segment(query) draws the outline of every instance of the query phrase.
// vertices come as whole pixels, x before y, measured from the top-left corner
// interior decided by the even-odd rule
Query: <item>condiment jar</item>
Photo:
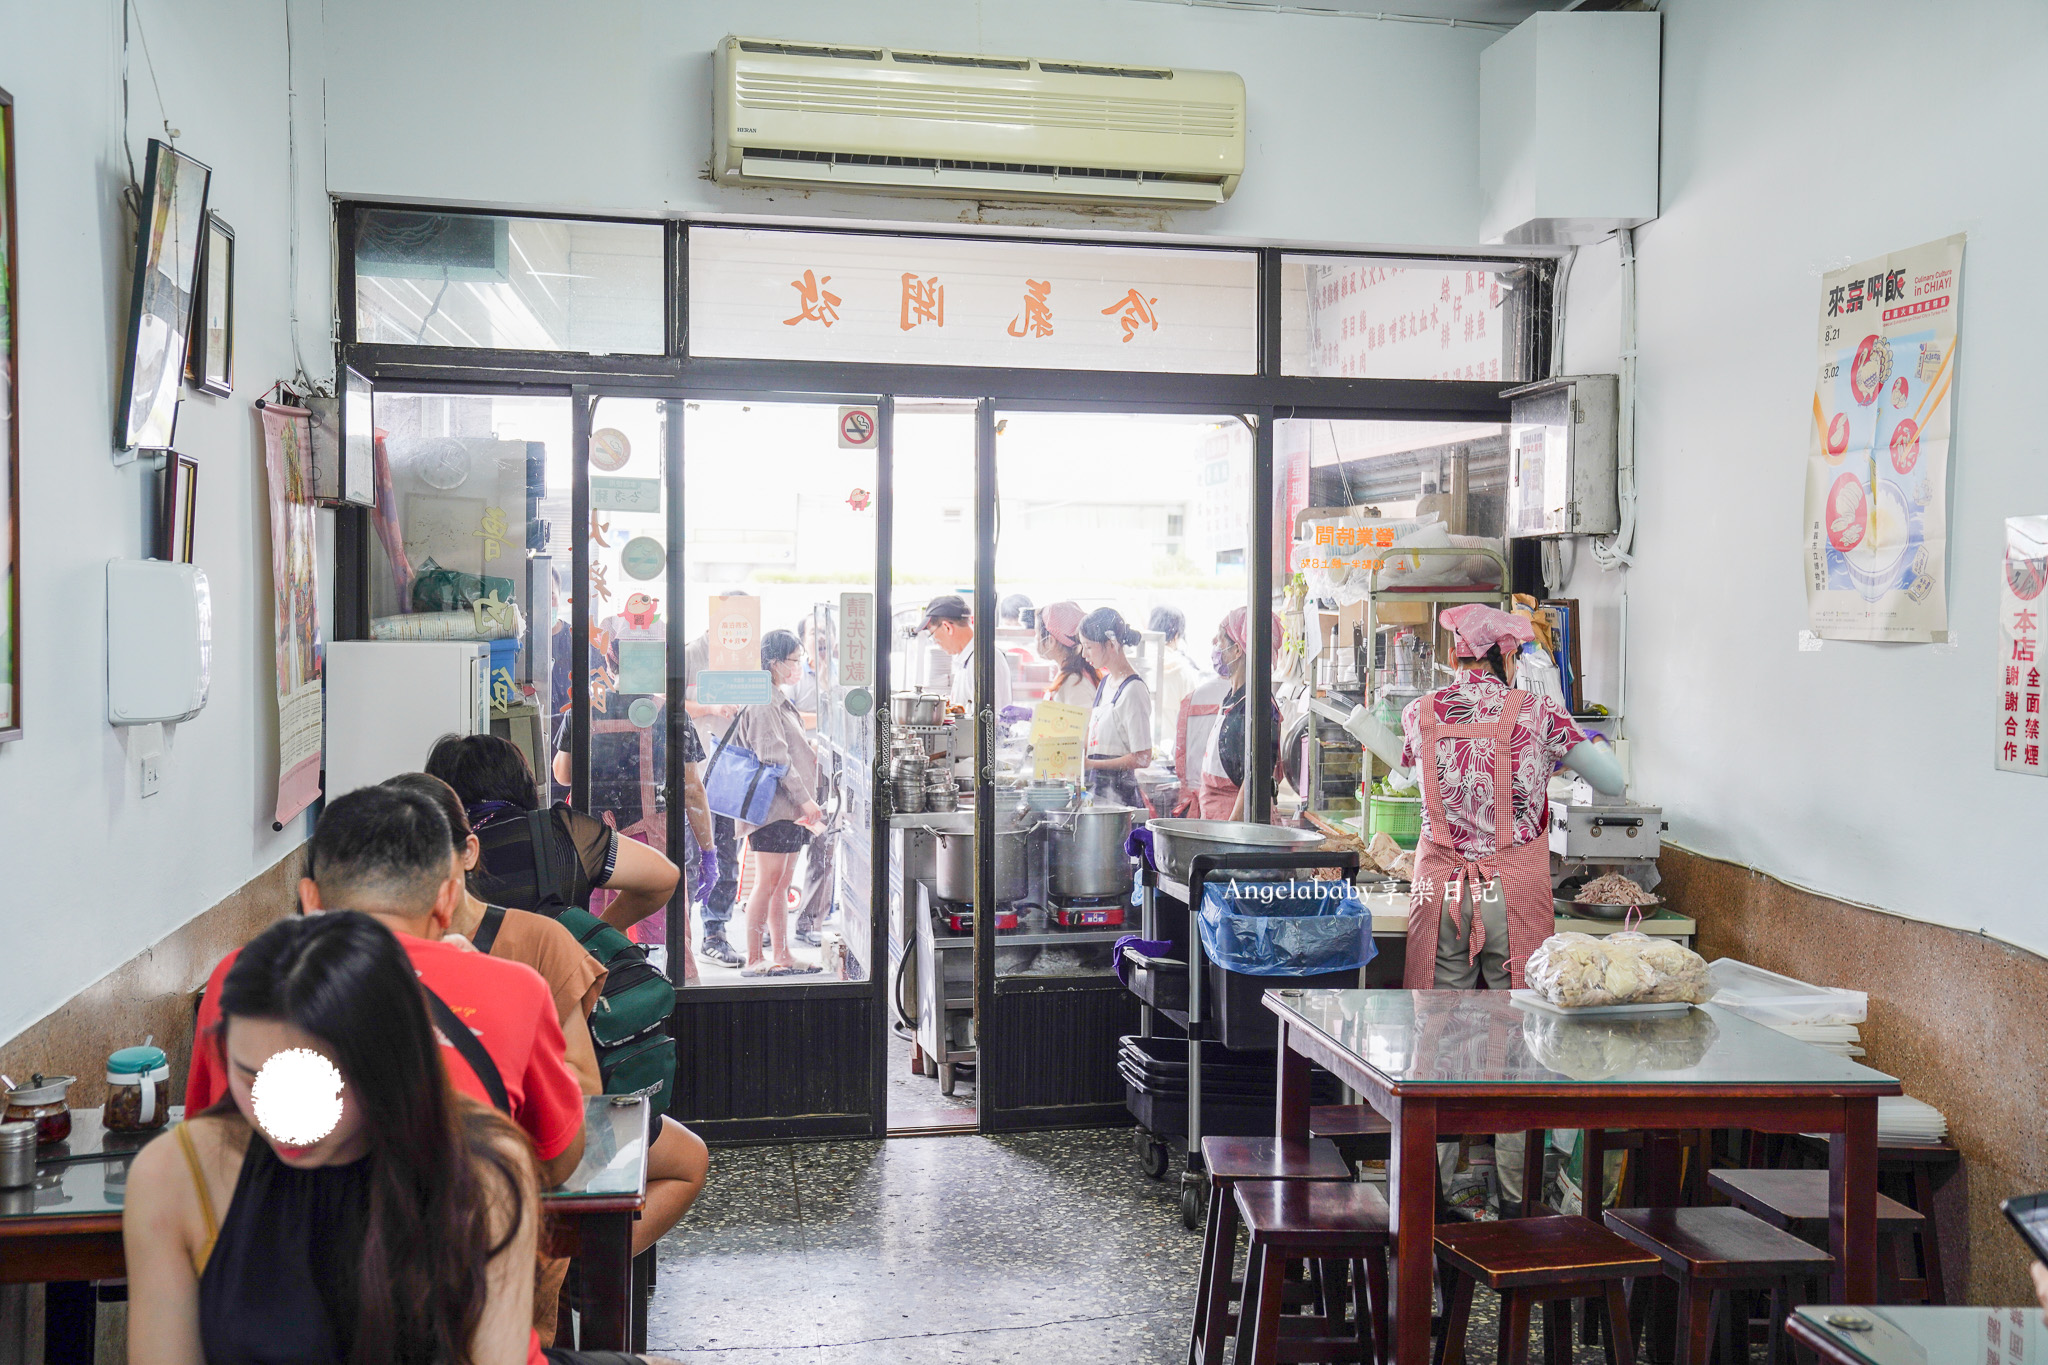
[[[64,1140],[71,1133],[72,1121],[66,1101],[66,1091],[77,1079],[72,1076],[47,1076],[37,1073],[32,1075],[29,1084],[7,1091],[4,1115],[0,1115],[0,1122],[28,1121],[37,1124],[37,1143],[51,1143]]]
[[[17,1188],[34,1185],[36,1170],[36,1130],[34,1124],[26,1121],[0,1122],[0,1188]]]
[[[120,1049],[109,1055],[106,1073],[108,1092],[103,1115],[103,1126],[107,1132],[142,1132],[162,1127],[168,1116],[168,1058],[161,1048],[145,1045]]]

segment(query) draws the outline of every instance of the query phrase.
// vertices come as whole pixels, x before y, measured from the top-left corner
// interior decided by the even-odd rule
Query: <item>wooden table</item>
[[[2032,1365],[2048,1347],[2048,1331],[2038,1305],[2021,1308],[1806,1306],[1793,1311],[1786,1324],[1791,1337],[1815,1350],[1824,1365],[1928,1365],[1932,1362],[1995,1362],[1999,1365]]]
[[[1832,1134],[1830,1196],[1836,1297],[1848,1303],[1875,1299],[1876,1100],[1903,1092],[1897,1080],[1710,1005],[1663,1018],[1570,1019],[1522,1006],[1498,991],[1275,990],[1263,998],[1280,1022],[1277,1129],[1283,1139],[1308,1137],[1310,1063],[1320,1064],[1349,1085],[1393,1125],[1389,1194],[1397,1243],[1394,1299],[1398,1365],[1425,1365],[1429,1358],[1438,1134],[1517,1132],[1534,1129],[1602,1127],[1665,1130],[1731,1127]]]
[[[562,1185],[541,1197],[552,1229],[551,1253],[578,1257],[584,1299],[579,1343],[585,1349],[644,1350],[644,1315],[636,1315],[631,1230],[645,1203],[649,1112],[646,1098],[585,1097],[585,1150],[579,1166]],[[141,1141],[100,1132],[98,1110],[74,1111],[74,1135],[40,1159],[34,1187],[0,1191],[0,1283],[72,1284],[125,1278],[121,1216],[129,1167]],[[84,1340],[87,1363],[91,1358],[90,1316],[90,1291],[63,1294],[51,1335],[68,1343]]]

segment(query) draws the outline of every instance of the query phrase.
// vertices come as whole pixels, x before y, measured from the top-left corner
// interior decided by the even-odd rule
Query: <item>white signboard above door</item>
[[[1257,258],[1253,252],[749,228],[691,227],[688,238],[690,321],[689,348],[692,356],[1250,375],[1257,366]]]

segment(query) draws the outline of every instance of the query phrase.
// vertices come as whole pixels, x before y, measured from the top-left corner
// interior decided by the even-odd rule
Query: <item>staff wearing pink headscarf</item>
[[[1087,708],[1093,706],[1102,675],[1081,653],[1079,628],[1086,615],[1078,604],[1070,600],[1051,603],[1037,612],[1037,651],[1042,659],[1060,667],[1043,700]]]
[[[1238,606],[1224,617],[1215,637],[1212,659],[1219,681],[1228,679],[1228,689],[1219,705],[1220,719],[1211,730],[1194,784],[1196,815],[1203,819],[1239,819],[1243,816],[1247,741],[1245,680],[1248,656],[1248,608]],[[1275,614],[1270,638],[1275,656],[1283,635],[1283,625]]]
[[[1475,603],[1440,612],[1439,620],[1452,634],[1460,675],[1455,683],[1415,699],[1403,712],[1404,745],[1398,766],[1418,771],[1424,806],[1408,925],[1404,983],[1410,989],[1520,989],[1528,955],[1554,930],[1547,836],[1547,781],[1560,765],[1576,768],[1603,791],[1618,794],[1624,785],[1613,757],[1594,747],[1557,701],[1513,688],[1519,646],[1535,637],[1530,618]]]

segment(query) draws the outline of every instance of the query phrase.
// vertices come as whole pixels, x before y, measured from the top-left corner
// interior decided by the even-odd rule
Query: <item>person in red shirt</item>
[[[463,943],[439,941],[464,894],[463,881],[451,872],[448,825],[436,804],[419,794],[374,786],[345,794],[326,806],[307,849],[307,874],[298,887],[303,910],[350,909],[368,914],[394,933],[423,985],[467,1025],[494,1065],[505,1096],[507,1115],[530,1137],[539,1160],[542,1189],[558,1185],[577,1167],[583,1148],[583,1092],[566,1059],[565,1044],[549,987],[531,967],[473,952]],[[238,954],[230,953],[212,972],[203,997],[185,1092],[186,1112],[196,1114],[218,1101],[229,1090],[219,1031],[221,988]],[[490,1106],[491,1088],[449,1040],[437,1032],[446,1069],[454,1088]]]

